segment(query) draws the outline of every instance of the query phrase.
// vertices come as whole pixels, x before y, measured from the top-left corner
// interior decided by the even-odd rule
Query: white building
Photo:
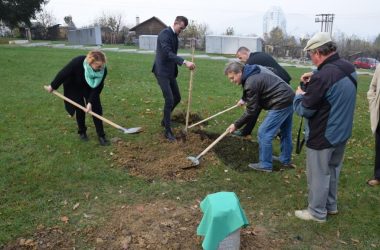
[[[277,6],[273,6],[266,12],[263,18],[263,34],[269,34],[273,29],[277,27],[281,29],[285,34],[286,32],[286,19],[284,14],[281,8]]]
[[[207,35],[206,38],[206,53],[227,54],[235,54],[239,47],[244,46],[248,48],[253,52],[262,51],[262,39],[258,37],[245,37],[235,36],[215,35]]]

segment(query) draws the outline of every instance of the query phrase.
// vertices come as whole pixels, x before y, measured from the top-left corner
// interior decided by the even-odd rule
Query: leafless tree
[[[181,39],[185,40],[184,44],[188,45],[192,39],[196,39],[196,48],[199,49],[204,49],[205,45],[205,37],[210,33],[208,24],[202,23],[198,23],[191,19],[187,27],[181,34]]]
[[[223,35],[232,36],[235,34],[234,29],[233,27],[228,27],[224,33],[223,34]]]
[[[100,24],[101,28],[105,29],[103,37],[105,42],[112,43],[116,43],[123,39],[122,37],[124,37],[121,31],[123,30],[125,26],[122,14],[118,13],[110,14],[103,12],[101,17],[95,19],[94,24],[99,26]],[[108,29],[111,32],[107,32]]]

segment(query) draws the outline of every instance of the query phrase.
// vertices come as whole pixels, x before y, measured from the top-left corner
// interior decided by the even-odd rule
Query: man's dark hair
[[[336,43],[331,41],[315,49],[311,50],[312,53],[314,53],[318,51],[319,53],[320,54],[325,56],[330,54],[336,51],[337,50],[337,46]]]
[[[186,27],[188,24],[188,19],[184,16],[177,16],[175,20],[175,22],[183,22]]]

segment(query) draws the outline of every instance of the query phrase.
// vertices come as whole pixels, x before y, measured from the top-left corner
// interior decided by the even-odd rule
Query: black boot
[[[110,145],[110,143],[106,138],[105,136],[100,136],[98,137],[100,145],[102,146],[106,146]]]
[[[176,137],[174,135],[171,130],[166,130],[165,133],[165,138],[170,142],[174,142],[176,141]]]
[[[80,140],[84,141],[88,141],[89,139],[86,133],[87,132],[82,132],[84,133],[79,133]]]

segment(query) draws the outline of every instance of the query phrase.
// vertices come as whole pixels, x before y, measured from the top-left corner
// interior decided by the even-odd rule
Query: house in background
[[[142,35],[158,35],[160,31],[168,26],[158,18],[154,16],[141,23],[139,21],[139,17],[136,17],[136,26],[132,27],[129,31],[129,32],[126,43],[137,44],[139,43],[139,37]]]
[[[160,31],[168,26],[158,18],[154,16],[153,17],[141,23],[139,23],[139,17],[136,17],[136,26],[130,29],[129,31],[134,31],[137,38],[141,35],[158,35]]]

